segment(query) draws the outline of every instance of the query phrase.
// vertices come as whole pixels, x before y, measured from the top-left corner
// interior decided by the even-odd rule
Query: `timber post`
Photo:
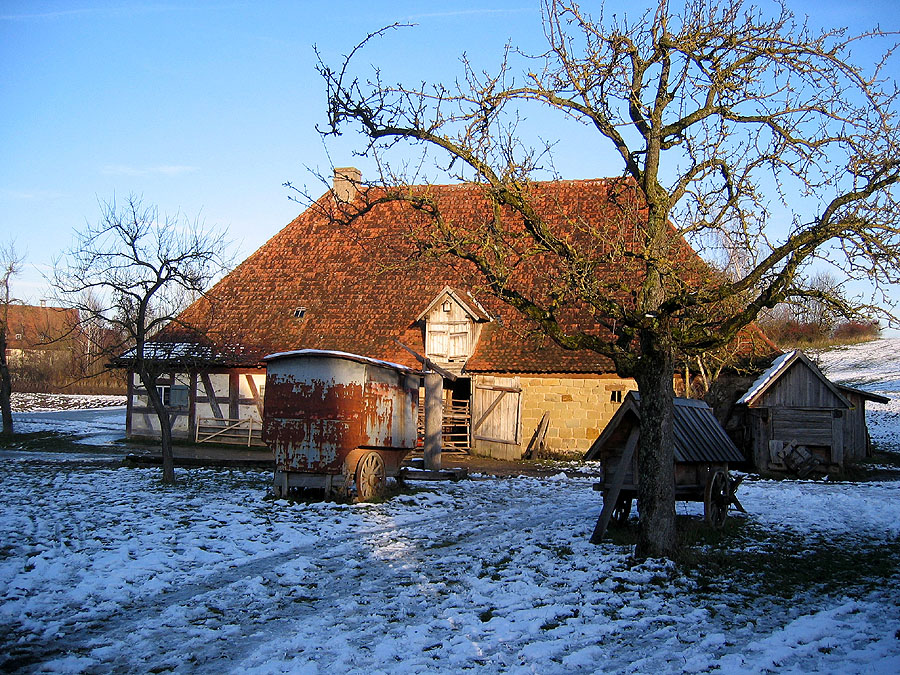
[[[433,371],[424,373],[425,387],[425,399],[424,461],[424,469],[429,470],[441,470],[443,407],[443,376],[439,373]]]

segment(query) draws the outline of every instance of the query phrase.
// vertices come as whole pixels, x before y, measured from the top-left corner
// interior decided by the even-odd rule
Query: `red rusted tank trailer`
[[[397,477],[403,459],[416,445],[420,373],[403,366],[343,352],[306,349],[269,355],[265,358],[267,369],[262,438],[272,450],[275,458],[274,493],[285,497],[291,488],[323,488],[326,495],[350,491],[355,485],[358,499],[369,500],[381,490],[387,476]]]

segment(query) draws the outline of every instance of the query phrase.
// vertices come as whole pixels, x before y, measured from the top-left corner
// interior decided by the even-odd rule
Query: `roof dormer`
[[[426,356],[436,362],[462,368],[475,349],[482,324],[490,321],[490,317],[481,305],[468,294],[453,289],[447,285],[416,319],[424,323],[424,331]]]

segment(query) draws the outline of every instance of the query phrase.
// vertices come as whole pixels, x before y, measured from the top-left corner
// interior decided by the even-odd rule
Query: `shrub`
[[[871,321],[848,321],[837,325],[833,331],[833,338],[837,341],[862,341],[876,339],[881,334],[881,326],[877,320]]]

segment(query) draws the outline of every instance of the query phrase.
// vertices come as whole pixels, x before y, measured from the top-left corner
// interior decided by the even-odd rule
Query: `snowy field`
[[[867,403],[867,421],[872,439],[880,448],[900,452],[900,338],[890,338],[832,350],[819,354],[817,359],[825,374],[833,381],[877,393],[891,398],[889,404]]]
[[[11,396],[11,405],[14,412],[42,412],[68,410],[78,410],[125,406],[127,401],[126,396],[95,395],[61,394],[13,392]]]
[[[744,481],[739,494],[749,515],[730,518],[724,534],[692,545],[685,563],[631,562],[628,542],[586,543],[601,502],[575,464],[549,479],[480,477],[456,483],[418,483],[414,491],[378,505],[298,504],[264,499],[268,473],[213,470],[179,471],[176,487],[161,486],[158,469],[123,468],[118,450],[97,444],[68,446],[66,452],[2,449],[0,524],[0,671],[100,673],[457,673],[635,673],[900,672],[900,482]],[[879,371],[855,375],[848,366],[846,379],[875,391],[897,370],[898,342]],[[700,505],[678,503],[682,526],[701,538]],[[897,413],[887,405],[876,441],[886,445],[896,438]],[[54,422],[31,416],[28,430],[50,431]],[[82,422],[82,440],[90,442],[92,421]],[[871,364],[856,349],[852,357],[867,368]]]

